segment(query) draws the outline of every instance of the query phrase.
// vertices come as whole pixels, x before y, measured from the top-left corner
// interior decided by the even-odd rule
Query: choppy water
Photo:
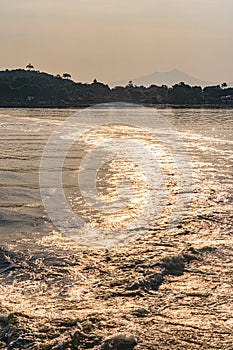
[[[178,132],[189,154],[192,165],[192,185],[186,192],[193,196],[182,221],[177,223],[169,233],[166,229],[166,223],[173,207],[176,194],[174,169],[166,152],[161,155],[165,180],[169,191],[160,220],[149,217],[136,241],[127,247],[113,248],[106,252],[102,250],[87,250],[61,234],[51,222],[42,203],[39,186],[39,167],[44,148],[52,132],[76,110],[42,109],[0,109],[0,245],[6,250],[9,263],[3,259],[1,279],[1,301],[4,312],[24,312],[33,317],[43,317],[45,323],[58,318],[79,318],[81,323],[94,313],[101,319],[98,324],[99,330],[104,329],[114,313],[117,315],[110,327],[122,330],[129,328],[136,331],[143,340],[148,330],[146,323],[125,315],[131,312],[133,316],[137,305],[148,308],[148,317],[161,327],[165,333],[174,336],[173,342],[167,338],[163,348],[185,348],[190,328],[195,327],[201,332],[195,335],[198,343],[193,342],[190,348],[200,348],[203,338],[208,338],[206,348],[231,349],[229,330],[232,323],[229,309],[232,260],[233,206],[233,110],[159,110],[160,114],[170,122]],[[118,226],[119,217],[125,222],[140,212],[140,201],[147,189],[137,167],[127,163],[111,162],[99,172],[99,187],[101,195],[107,200],[115,198],[115,184],[127,176],[130,180],[136,193],[130,206],[115,217],[110,214],[104,216],[86,206],[83,202],[74,183],[83,153],[78,146],[83,146],[86,140],[82,140],[68,157],[64,165],[64,189],[71,207],[82,215],[88,224],[99,225],[104,229],[111,224],[121,232],[122,224]],[[160,262],[168,256],[179,256],[181,251],[183,255],[181,263],[179,259],[172,272]],[[139,349],[152,349],[149,335]],[[95,142],[97,136],[94,132],[88,139],[88,147]],[[143,293],[153,293],[162,285],[160,293],[148,298]],[[156,286],[151,281],[151,274],[156,272],[158,279]],[[168,316],[175,322],[178,318],[179,324],[165,322],[163,318]],[[38,321],[33,320],[31,330],[38,329]],[[142,290],[139,294],[128,293],[135,289]],[[154,339],[159,339],[159,335],[151,330]],[[177,331],[183,336],[177,341]],[[219,327],[215,337],[214,326]],[[191,253],[199,257],[196,261]],[[130,137],[136,137],[131,131]],[[179,159],[182,165],[182,153]]]
[[[39,236],[51,232],[52,228],[42,204],[39,189],[39,167],[43,150],[50,135],[67,117],[73,114],[75,110],[9,109],[0,110],[1,139],[0,144],[0,193],[1,241],[11,243],[21,240],[25,242],[37,240]],[[220,215],[222,221],[230,219],[232,207],[233,159],[232,151],[233,147],[233,112],[229,110],[161,110],[160,113],[173,124],[174,128],[178,131],[190,156],[193,167],[193,181],[194,189],[192,214],[205,214],[211,212]],[[76,175],[80,154],[77,158],[70,156],[71,160],[64,163],[64,172],[68,174],[65,179],[68,198],[70,195],[70,203],[77,209],[82,206],[81,200],[76,198],[74,194],[76,188],[71,186],[72,180]],[[137,176],[137,171],[128,164],[125,168],[117,164],[113,164],[110,168],[111,177],[118,177],[122,179],[131,176],[132,182]],[[93,215],[94,220],[100,221],[99,216],[83,207],[81,211],[83,215],[89,218]],[[141,188],[134,202],[140,199],[144,190],[141,182]],[[107,183],[105,186],[110,186],[107,190],[111,192],[111,182],[105,175]],[[197,201],[199,208],[194,208]],[[131,138],[135,138],[135,134],[131,134]],[[127,217],[127,212],[121,214]],[[229,229],[223,226],[224,231]],[[109,221],[113,222],[111,215]],[[142,115],[145,119],[149,117]],[[93,134],[92,139],[97,135]],[[132,204],[130,210],[133,211]]]

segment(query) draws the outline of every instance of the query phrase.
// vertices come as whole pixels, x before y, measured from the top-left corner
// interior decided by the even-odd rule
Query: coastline
[[[116,103],[120,102],[127,103],[132,103],[133,105],[133,102],[123,101],[110,101],[108,102],[104,101],[106,102],[101,102],[93,104],[84,104],[56,105],[42,105],[36,104],[38,105],[20,104],[21,105],[14,104],[10,104],[0,105],[0,109],[10,109],[8,108],[17,109],[68,109],[75,108],[82,109],[91,107],[99,104],[106,103]],[[207,110],[214,109],[233,109],[233,104],[227,104],[229,105],[221,104],[197,104],[193,105],[189,104],[146,104],[140,103],[140,105],[145,106],[143,107],[162,109],[203,109]]]

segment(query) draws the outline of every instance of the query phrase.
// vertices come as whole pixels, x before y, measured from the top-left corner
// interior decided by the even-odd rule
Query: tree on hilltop
[[[34,69],[34,67],[30,62],[26,67],[26,69],[30,70]]]
[[[72,76],[68,73],[63,73],[63,78],[68,79],[72,78],[70,77]]]

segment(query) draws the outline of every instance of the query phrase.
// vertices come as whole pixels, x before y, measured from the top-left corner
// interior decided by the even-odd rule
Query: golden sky
[[[233,0],[39,0],[0,0],[0,69],[24,67],[30,61],[38,70],[56,73],[70,72],[75,80],[86,82],[91,81],[95,78],[101,81],[108,82],[125,79],[129,79],[159,71],[167,71],[176,68],[207,81],[233,81]]]

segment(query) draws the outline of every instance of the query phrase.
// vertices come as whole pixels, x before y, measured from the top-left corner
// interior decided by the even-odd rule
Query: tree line
[[[178,83],[171,87],[164,85],[160,86],[154,85],[147,87],[134,85],[131,80],[126,86],[118,86],[111,88],[106,84],[99,82],[95,79],[91,84],[81,83],[72,81],[69,73],[54,76],[50,74],[37,71],[35,71],[33,65],[29,64],[26,69],[6,70],[0,72],[0,106],[28,107],[52,107],[87,106],[98,103],[111,102],[128,102],[149,105],[199,106],[233,106],[233,88],[229,87],[224,82],[222,85],[210,86],[203,88],[199,86],[190,86],[182,82]]]

